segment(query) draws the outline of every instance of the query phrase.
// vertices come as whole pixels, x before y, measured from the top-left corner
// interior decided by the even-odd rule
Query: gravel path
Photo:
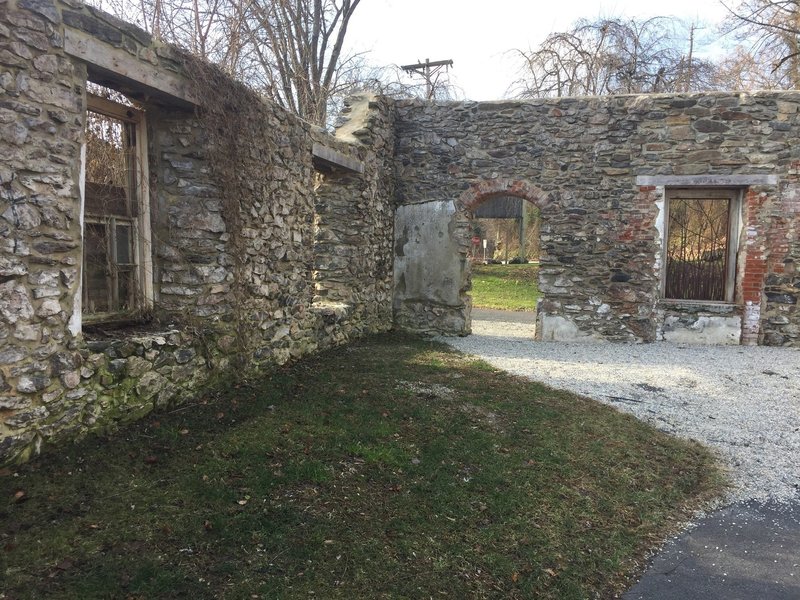
[[[800,499],[800,350],[767,347],[715,346],[696,347],[661,343],[636,345],[533,342],[532,324],[498,320],[477,320],[473,317],[473,336],[441,339],[461,351],[478,356],[497,367],[555,387],[584,395],[627,412],[669,433],[697,440],[717,449],[730,469],[734,486],[725,501],[732,502],[749,500],[787,502]]]

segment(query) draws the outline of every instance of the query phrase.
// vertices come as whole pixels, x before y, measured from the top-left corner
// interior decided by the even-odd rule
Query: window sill
[[[83,315],[82,324],[82,333],[87,340],[108,339],[123,339],[133,336],[156,334],[162,334],[168,330],[172,330],[174,326],[166,325],[149,315],[135,314],[137,313],[118,314],[104,313],[106,314]]]
[[[315,313],[321,316],[325,325],[332,325],[346,320],[352,312],[353,307],[349,304],[340,302],[322,301],[318,300],[313,302],[310,308],[311,312]]]
[[[659,307],[668,310],[676,310],[684,312],[709,312],[717,314],[731,314],[737,312],[741,307],[739,304],[731,302],[715,301],[693,300],[671,299],[663,298],[659,300]]]

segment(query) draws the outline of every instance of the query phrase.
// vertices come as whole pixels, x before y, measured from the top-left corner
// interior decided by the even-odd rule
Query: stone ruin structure
[[[429,105],[410,101],[395,104],[395,173],[396,197],[395,320],[405,328],[468,332],[468,272],[463,261],[468,249],[470,208],[495,196],[516,196],[539,206],[542,222],[537,339],[566,341],[575,339],[644,342],[667,339],[681,342],[786,345],[800,345],[800,314],[796,309],[800,279],[795,262],[800,259],[800,148],[794,143],[800,123],[800,92],[782,92],[600,97]],[[670,209],[713,206],[725,240],[701,243],[698,263],[713,262],[723,271],[715,298],[678,300],[671,292],[666,254],[682,241],[668,235]]]
[[[800,92],[664,95],[433,104],[365,96],[350,100],[335,136],[310,125],[138,29],[73,0],[0,0],[0,462],[25,460],[48,444],[115,427],[170,403],[178,403],[234,368],[260,369],[393,327],[420,333],[470,334],[469,263],[471,210],[480,203],[508,195],[539,206],[541,213],[540,299],[536,335],[538,340],[659,341],[800,346],[799,294],[800,225]],[[690,235],[694,213],[711,213],[714,236]],[[696,290],[686,296],[684,277],[692,267]],[[686,258],[690,241],[697,255]]]

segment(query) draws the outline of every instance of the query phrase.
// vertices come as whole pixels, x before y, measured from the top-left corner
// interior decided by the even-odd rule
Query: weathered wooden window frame
[[[134,278],[137,284],[137,302],[132,315],[131,311],[92,314],[84,313],[81,305],[82,322],[91,323],[116,320],[133,317],[137,311],[142,311],[152,307],[154,294],[149,188],[148,145],[145,116],[142,111],[87,93],[86,113],[90,111],[102,115],[130,124],[134,127],[135,135],[133,175],[135,188],[136,216],[131,219],[133,248],[133,257],[136,261]],[[85,215],[86,142],[82,151],[83,166],[81,187],[84,212],[82,223],[82,236],[85,236],[86,223],[100,223],[107,226],[111,223],[111,243],[116,253],[114,217],[107,219],[99,219],[94,215]],[[81,270],[83,277],[85,255],[82,255]],[[81,303],[84,290],[81,289]]]
[[[660,295],[665,302],[700,304],[734,304],[736,300],[736,290],[737,280],[739,243],[742,219],[741,215],[743,200],[743,188],[685,187],[665,188],[664,201],[664,227],[661,262],[663,266],[661,270]],[[667,281],[667,268],[670,216],[670,202],[674,199],[716,199],[729,201],[729,209],[725,290],[725,301],[701,300],[686,300],[666,297]]]

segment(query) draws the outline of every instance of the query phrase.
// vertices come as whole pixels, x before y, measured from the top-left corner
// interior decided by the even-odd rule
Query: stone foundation
[[[152,41],[147,34],[74,1],[0,1],[0,142],[4,156],[0,170],[0,390],[0,462],[25,460],[48,444],[115,427],[163,406],[183,401],[217,378],[263,369],[391,327],[391,235],[393,219],[392,106],[385,100],[361,98],[339,137],[326,134],[230,81],[215,90],[194,82],[205,66],[190,72],[179,51]],[[139,239],[152,253],[152,300],[124,323],[87,323],[81,310],[84,191],[82,164],[88,81],[100,83],[133,98],[147,123],[137,142],[146,146],[151,239]],[[214,107],[214,92],[244,101],[228,125],[242,129],[232,147],[206,116]]]
[[[680,303],[675,301],[661,303],[657,311],[659,321],[662,325],[657,335],[658,339],[677,343],[723,345],[740,345],[742,337],[742,310],[735,305],[723,304]]]
[[[471,211],[489,197],[512,196],[537,205],[541,213],[538,339],[643,342],[667,339],[684,343],[755,343],[800,347],[800,241],[800,92],[658,95],[434,104],[363,96],[349,102],[335,136],[323,132],[139,30],[73,0],[0,0],[0,371],[0,463],[27,459],[47,444],[113,428],[157,408],[182,401],[233,370],[254,373],[392,326],[423,333],[470,334],[471,322],[469,250]],[[86,125],[89,81],[126,95],[131,105],[112,109],[135,122],[141,201],[131,225],[138,243],[137,310],[87,321],[82,291],[87,243]],[[662,294],[665,199],[674,188],[733,188],[741,194],[734,299],[722,304],[665,302]]]

